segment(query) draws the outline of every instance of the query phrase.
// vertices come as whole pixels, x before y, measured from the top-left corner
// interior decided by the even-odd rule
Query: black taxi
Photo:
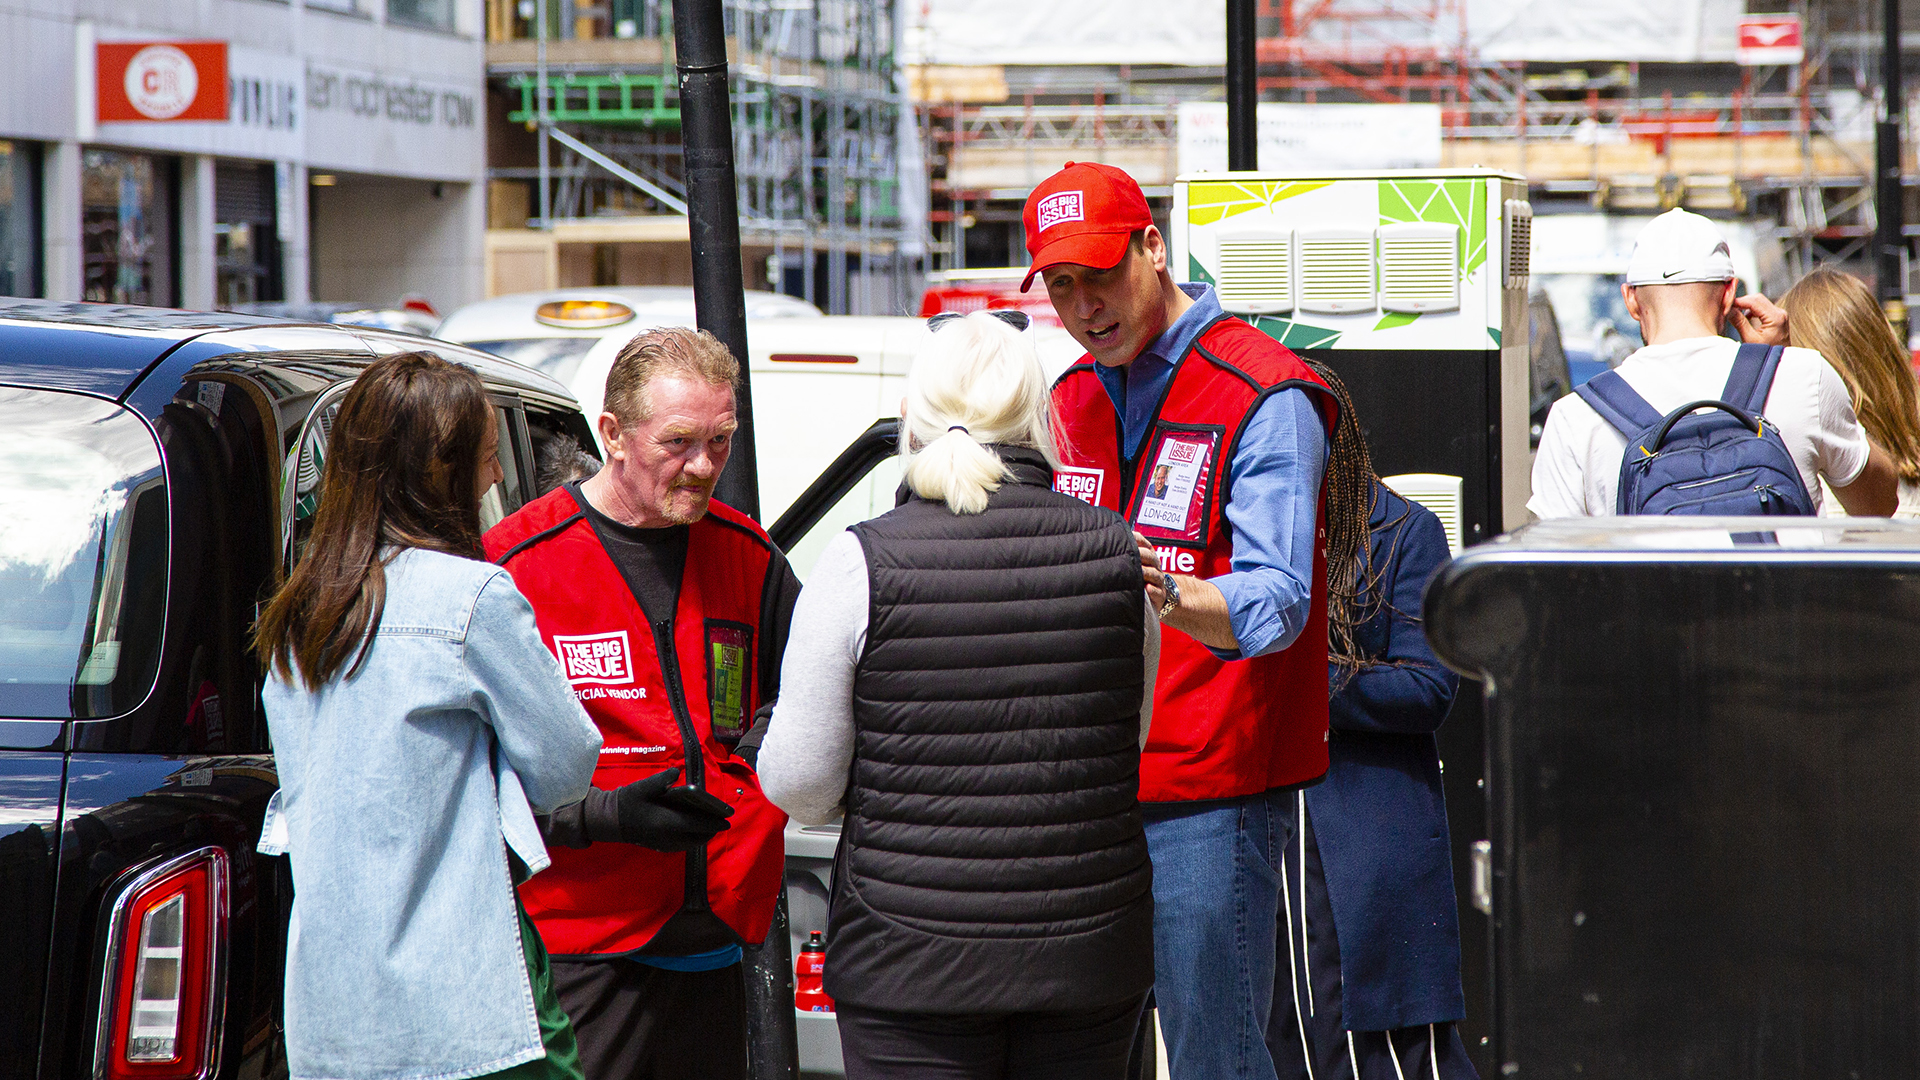
[[[381,330],[107,305],[0,299],[0,1080],[87,1076],[102,1080],[199,1080],[284,1074],[278,1015],[291,885],[284,860],[255,855],[262,814],[276,782],[248,632],[279,568],[289,565],[309,526],[329,428],[339,401],[358,372],[378,356],[425,347],[480,372],[497,408],[504,481],[485,497],[482,524],[491,525],[530,497],[538,448],[560,433],[592,448],[592,437],[566,389],[534,371],[464,347]]]

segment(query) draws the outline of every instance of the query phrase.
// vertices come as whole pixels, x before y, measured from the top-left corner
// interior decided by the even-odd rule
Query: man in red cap
[[[1055,385],[1062,465],[1054,487],[1125,515],[1137,531],[1148,592],[1166,625],[1151,728],[1140,769],[1140,797],[1154,869],[1156,998],[1174,1080],[1276,1077],[1265,1041],[1275,982],[1275,929],[1283,913],[1282,851],[1297,825],[1301,790],[1327,771],[1328,683],[1322,483],[1336,407],[1323,382],[1291,351],[1222,310],[1209,284],[1174,284],[1165,244],[1138,185],[1124,171],[1098,164],[1070,163],[1031,194],[1023,214],[1032,267],[1023,288],[1040,279],[1065,327],[1089,353]]]

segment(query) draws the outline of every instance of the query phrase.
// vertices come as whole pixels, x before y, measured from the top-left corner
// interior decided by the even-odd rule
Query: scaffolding
[[[1486,164],[1526,175],[1536,201],[1585,204],[1607,212],[1644,213],[1680,206],[1768,221],[1795,277],[1818,263],[1860,261],[1874,235],[1872,89],[1835,78],[1834,60],[1861,69],[1859,35],[1827,35],[1820,0],[1801,2],[1808,28],[1806,60],[1792,66],[1705,69],[1708,81],[1676,93],[1670,64],[1485,61],[1471,51],[1464,0],[1257,0],[1257,52],[1262,99],[1308,102],[1431,102],[1440,105],[1443,167]],[[938,270],[966,267],[965,238],[973,223],[1003,220],[1031,187],[1066,159],[1105,161],[1132,171],[1152,196],[1171,181],[1177,155],[1177,110],[1164,92],[1144,95],[1126,73],[1089,70],[1072,91],[1032,92],[1026,76],[1008,69],[999,101],[927,101],[921,107],[936,200],[931,218],[944,241],[933,248]],[[1187,100],[1219,99],[1218,71],[1197,71],[1175,97]],[[1908,222],[1920,221],[1914,201],[1912,141],[1907,142]],[[1908,237],[1920,236],[1920,224],[1907,224]]]
[[[1327,93],[1331,100],[1352,100],[1384,103],[1420,101],[1456,105],[1469,98],[1469,53],[1465,0],[1258,0],[1256,7],[1256,56],[1261,68],[1257,85],[1311,104]]]
[[[769,250],[767,285],[812,300],[832,314],[901,314],[917,307],[925,226],[922,216],[903,212],[900,149],[905,101],[895,79],[893,0],[725,0],[742,246]],[[490,60],[490,79],[514,104],[505,119],[537,129],[544,122],[555,137],[554,158],[545,168],[497,167],[491,178],[531,182],[549,196],[549,221],[683,211],[686,194],[672,52],[670,0],[615,0],[590,7],[570,0],[546,0],[548,33],[533,56],[523,46],[540,39],[535,3],[489,0]]]

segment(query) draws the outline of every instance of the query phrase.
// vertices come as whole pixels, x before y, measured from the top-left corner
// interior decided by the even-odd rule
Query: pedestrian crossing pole
[[[1901,132],[1905,109],[1901,64],[1899,0],[1883,0],[1883,113],[1876,125],[1876,272],[1878,291],[1886,317],[1903,346],[1908,342],[1909,317],[1905,300],[1908,246],[1904,233],[1904,196],[1901,175]]]
[[[736,431],[727,468],[720,478],[714,495],[723,502],[757,520],[760,514],[742,268],[727,55],[722,0],[682,0],[672,6],[697,327],[715,334],[740,363],[740,378],[736,391]]]

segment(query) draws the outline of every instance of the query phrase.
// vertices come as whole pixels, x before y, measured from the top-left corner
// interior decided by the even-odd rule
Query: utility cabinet
[[[1614,1077],[1866,1078],[1920,1076],[1920,600],[1920,525],[1869,520],[1717,518],[1607,518],[1545,522],[1467,552],[1436,575],[1424,598],[1428,637],[1446,663],[1480,680],[1485,696],[1492,817],[1486,881],[1494,941],[1493,1076],[1569,1080]]]
[[[1169,231],[1171,267],[1176,279],[1213,283],[1223,307],[1306,357],[1334,367],[1351,392],[1377,470],[1398,493],[1433,510],[1447,527],[1455,552],[1525,523],[1530,488],[1528,291],[1532,217],[1524,177],[1485,169],[1187,174],[1176,179]],[[1474,842],[1487,836],[1482,781],[1483,727],[1477,695],[1466,686],[1439,735],[1462,915],[1463,974],[1470,1011],[1461,1033],[1484,1069],[1482,1039],[1486,1032],[1486,924],[1468,907],[1469,859]]]

